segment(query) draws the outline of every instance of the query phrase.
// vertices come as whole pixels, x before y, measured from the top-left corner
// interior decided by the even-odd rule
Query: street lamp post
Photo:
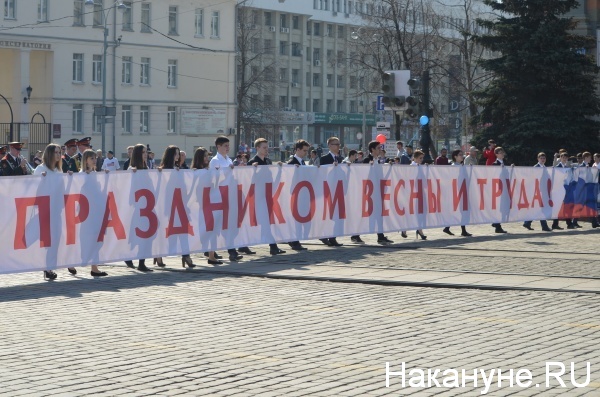
[[[11,120],[9,130],[9,142],[12,142],[13,140],[14,119],[13,115],[13,111],[11,106],[7,99],[1,94],[0,93],[0,97],[2,97],[8,106],[10,111]]]
[[[109,7],[102,10],[103,18],[103,47],[102,70],[102,99],[101,122],[101,142],[102,152],[106,154],[105,139],[106,141],[105,132],[106,108],[106,70],[108,41],[107,42],[108,32],[107,22],[110,11],[115,8],[121,11],[125,10],[127,7],[122,0],[117,0]],[[95,3],[94,0],[85,0],[85,6],[90,7],[94,7]]]

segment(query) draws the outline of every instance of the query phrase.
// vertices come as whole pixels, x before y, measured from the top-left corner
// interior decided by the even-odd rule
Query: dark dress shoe
[[[271,255],[277,255],[285,253],[287,251],[282,250],[278,248],[276,249],[271,249],[270,252]]]
[[[208,264],[215,265],[223,264],[224,263],[218,260],[214,260],[208,259]]]
[[[454,236],[454,235],[453,231],[452,233],[449,227],[447,227],[443,229],[443,232],[449,235]]]
[[[465,231],[461,233],[461,236],[466,237],[470,237],[473,235]]]
[[[542,231],[548,232],[552,232],[552,229],[548,228],[542,228]]]
[[[137,269],[140,271],[147,272],[153,272],[153,270],[145,266],[145,264],[139,264]]]
[[[505,230],[500,227],[501,228],[496,228],[495,231],[495,233],[508,233]]]
[[[217,259],[222,259],[223,257],[217,253],[215,251],[214,257]],[[209,252],[204,252],[204,256],[208,258],[209,256]]]
[[[408,237],[406,232],[404,230],[403,232],[402,230],[401,235],[403,238],[407,238]]]
[[[328,246],[332,245],[331,244],[330,241],[331,240],[327,238],[325,239],[319,239],[322,243]]]
[[[568,224],[567,229],[574,229],[577,227],[574,225],[569,225]]]
[[[74,268],[68,268],[69,273],[73,275],[76,275],[77,274],[77,270]]]
[[[251,255],[256,254],[256,252],[249,249],[251,248],[248,247],[241,247],[243,248],[239,248],[238,251],[246,254]]]
[[[238,261],[242,259],[244,257],[241,255],[230,255],[229,258],[230,261]]]
[[[109,275],[105,272],[97,272],[91,271],[91,276],[96,277],[101,277]]]
[[[300,244],[296,244],[294,245],[290,245],[291,249],[297,251],[303,251],[308,249],[304,247]]]
[[[336,238],[330,238],[329,241],[330,246],[334,246],[336,247],[343,246],[343,244],[338,242],[337,242]]]
[[[523,227],[531,231],[535,230],[529,225],[525,225],[524,223]]]
[[[390,244],[394,242],[390,240],[386,237],[384,237],[379,239],[378,238],[377,243],[382,244]]]
[[[565,229],[557,225],[555,227],[553,224],[552,229],[553,230],[563,230]]]
[[[361,236],[355,236],[351,237],[351,242],[359,244],[364,244],[364,241],[359,237]]]
[[[135,269],[135,267],[133,263],[133,261],[125,261],[125,262],[127,266],[127,267]]]
[[[43,273],[44,275],[44,279],[53,280],[54,280],[57,278],[57,274],[53,271],[49,270],[51,271],[44,271]]]

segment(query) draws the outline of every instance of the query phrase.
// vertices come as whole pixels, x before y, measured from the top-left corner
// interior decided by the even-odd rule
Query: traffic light
[[[383,82],[382,88],[383,96],[382,103],[387,107],[392,107],[394,102],[395,94],[395,77],[394,72],[385,72],[382,77],[382,84]]]
[[[407,83],[410,89],[410,96],[406,98],[406,102],[408,106],[405,113],[409,118],[414,119],[418,118],[421,111],[420,107],[420,102],[419,93],[420,95],[421,82],[419,79],[411,78]]]

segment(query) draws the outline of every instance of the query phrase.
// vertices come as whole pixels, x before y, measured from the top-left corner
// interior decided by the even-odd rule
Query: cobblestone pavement
[[[83,267],[75,277],[60,269],[57,281],[44,283],[40,272],[0,276],[0,396],[144,396],[148,395],[229,396],[319,396],[480,395],[485,387],[466,378],[466,388],[430,388],[402,387],[400,376],[390,377],[390,387],[386,389],[386,361],[397,372],[405,361],[407,370],[418,368],[467,370],[501,368],[505,376],[510,369],[528,368],[533,374],[532,388],[509,387],[506,379],[499,389],[496,378],[487,396],[531,395],[600,396],[600,296],[592,294],[521,291],[491,291],[346,284],[313,281],[275,280],[182,270],[177,258],[168,258],[168,269],[143,274],[119,264],[104,266],[110,277],[93,280]],[[545,235],[530,233],[517,237],[519,225],[506,225],[511,234],[504,236],[486,235],[484,226],[471,228],[480,236],[469,240],[443,236],[440,231],[427,231],[430,241],[400,241],[399,236],[389,236],[400,243],[391,248],[346,246],[336,249],[308,243],[309,252],[270,257],[266,247],[257,247],[258,254],[247,262],[268,261],[300,266],[311,259],[341,266],[393,266],[431,268],[456,264],[526,273],[549,271],[536,255],[556,263],[550,272],[559,272],[561,262],[589,278],[599,274],[593,260],[598,233],[589,229]],[[585,382],[585,362],[591,362],[590,384],[583,388],[574,388],[567,372],[563,389],[554,379],[547,388],[544,373],[545,362],[576,363],[576,382]]]

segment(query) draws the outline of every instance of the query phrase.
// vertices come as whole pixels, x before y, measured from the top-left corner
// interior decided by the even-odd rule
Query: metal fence
[[[13,128],[12,141],[21,141],[22,132],[29,131],[29,138],[26,148],[29,152],[29,161],[31,162],[37,150],[43,151],[48,144],[51,143],[52,133],[52,127],[51,123],[13,123]],[[11,141],[10,134],[10,129],[11,123],[0,123],[0,145],[5,145]]]

